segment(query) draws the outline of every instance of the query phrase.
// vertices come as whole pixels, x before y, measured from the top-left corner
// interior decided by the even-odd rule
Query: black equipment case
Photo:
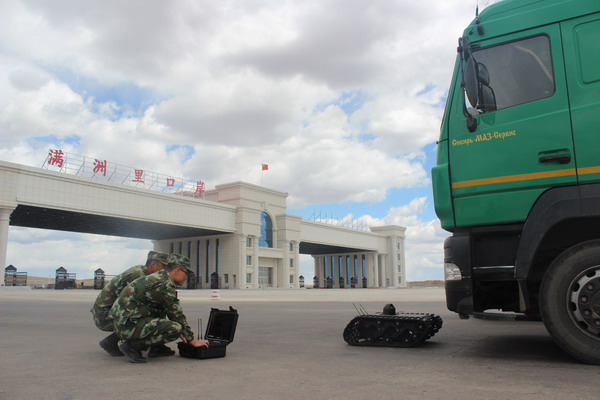
[[[217,358],[226,356],[226,347],[233,341],[237,325],[238,317],[237,311],[230,306],[228,310],[220,310],[215,308],[211,308],[209,319],[204,339],[209,341],[209,347],[196,347],[184,342],[178,342],[179,353],[181,357],[201,359]]]

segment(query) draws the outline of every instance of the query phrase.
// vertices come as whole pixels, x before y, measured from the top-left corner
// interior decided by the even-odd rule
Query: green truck
[[[505,0],[489,6],[473,19],[458,42],[458,53],[442,123],[437,152],[437,164],[432,170],[435,210],[443,228],[453,234],[444,242],[444,264],[447,307],[464,318],[500,310],[542,319],[549,333],[562,348],[575,357],[590,364],[600,364],[600,0]]]

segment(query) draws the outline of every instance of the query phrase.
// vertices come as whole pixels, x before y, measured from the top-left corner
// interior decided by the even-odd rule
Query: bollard
[[[220,291],[218,290],[212,290],[211,299],[212,300],[219,300],[220,298]]]

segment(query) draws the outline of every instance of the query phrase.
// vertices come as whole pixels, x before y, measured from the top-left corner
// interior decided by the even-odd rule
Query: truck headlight
[[[445,263],[444,266],[445,281],[461,280],[462,278],[461,272],[458,266],[452,263]]]

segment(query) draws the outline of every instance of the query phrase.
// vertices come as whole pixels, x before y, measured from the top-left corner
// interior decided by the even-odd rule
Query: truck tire
[[[600,240],[592,240],[575,245],[561,253],[551,264],[542,281],[540,297],[540,310],[545,327],[556,342],[567,352],[576,358],[586,363],[593,364],[600,364]]]

